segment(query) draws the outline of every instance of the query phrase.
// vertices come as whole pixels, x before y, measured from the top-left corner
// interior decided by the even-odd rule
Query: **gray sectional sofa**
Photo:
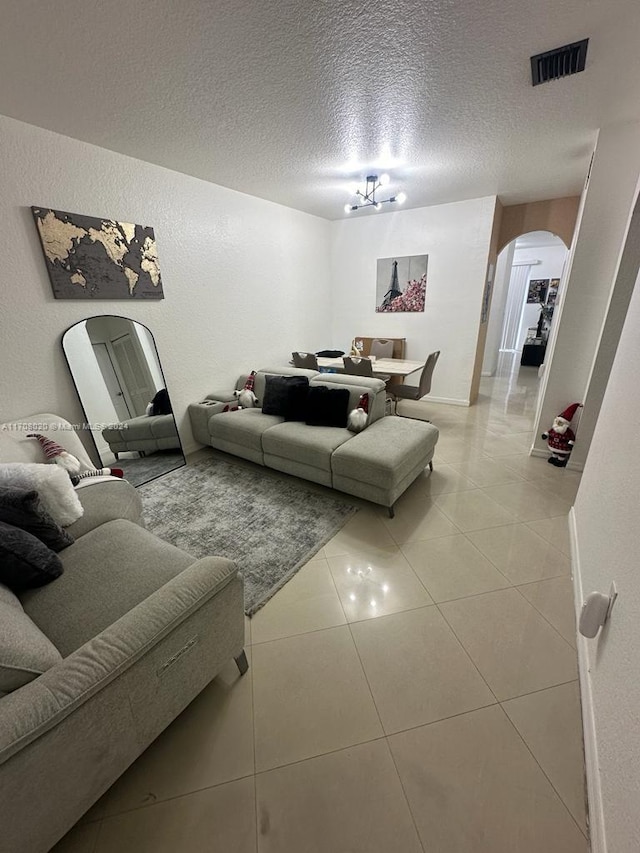
[[[4,678],[5,695],[0,694],[0,801],[3,805],[0,850],[12,853],[46,853],[213,678],[232,657],[245,672],[243,586],[233,562],[215,556],[197,560],[144,530],[139,494],[126,481],[109,478],[77,489],[85,514],[66,529],[76,541],[59,553],[65,572],[49,585],[17,595],[0,585],[0,620],[11,620],[10,644],[0,647],[0,678]],[[0,425],[0,462],[43,462],[38,443],[24,437],[36,427],[90,466],[90,460],[68,422],[45,413],[22,422]]]
[[[349,389],[349,409],[355,408],[363,392],[370,396],[368,426],[357,435],[345,428],[309,425],[298,421],[286,421],[281,417],[264,414],[260,408],[228,410],[237,401],[233,391],[243,388],[247,377],[241,375],[234,388],[213,390],[201,402],[190,405],[189,412],[194,436],[201,443],[265,466],[315,482],[387,507],[393,516],[393,504],[428,464],[431,468],[439,431],[432,424],[385,415],[386,405],[385,383],[378,379],[284,367],[257,370],[254,389],[259,405],[264,396],[267,375],[306,376],[311,386]]]

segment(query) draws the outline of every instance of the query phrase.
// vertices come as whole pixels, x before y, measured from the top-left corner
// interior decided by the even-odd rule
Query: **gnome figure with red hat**
[[[257,399],[254,391],[254,387],[256,371],[254,369],[247,378],[244,386],[242,389],[234,391],[234,396],[237,397],[240,408],[253,408],[257,406]]]
[[[575,442],[575,434],[570,426],[572,420],[577,410],[583,404],[573,403],[554,419],[552,427],[541,436],[547,443],[551,455],[547,462],[557,467],[565,467]]]
[[[27,438],[35,438],[41,446],[47,461],[59,465],[69,474],[73,485],[77,485],[80,480],[91,477],[106,475],[123,478],[123,470],[118,468],[107,468],[83,470],[83,466],[77,458],[64,449],[60,444],[42,434],[34,433],[27,435]]]

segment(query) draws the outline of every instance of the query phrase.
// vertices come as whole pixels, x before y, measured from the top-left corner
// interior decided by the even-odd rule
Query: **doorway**
[[[518,237],[505,247],[498,257],[482,372],[482,376],[495,376],[501,354],[509,354],[513,363],[520,361],[522,366],[538,367],[543,364],[557,298],[563,276],[568,250],[560,238],[548,231],[533,231]]]
[[[121,386],[108,350],[105,343],[91,343],[97,363],[119,420],[124,421],[131,417],[131,413],[129,409]]]

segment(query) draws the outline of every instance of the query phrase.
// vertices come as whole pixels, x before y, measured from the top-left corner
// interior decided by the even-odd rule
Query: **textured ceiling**
[[[0,0],[0,113],[160,165],[332,219],[343,217],[349,180],[384,169],[392,176],[391,194],[404,189],[409,208],[496,193],[509,204],[577,193],[581,190],[598,128],[614,121],[639,118],[638,87],[640,80],[640,4],[635,0],[280,0],[276,4],[254,0],[58,0]],[[591,37],[585,72],[575,77],[532,88],[528,56],[586,37]]]

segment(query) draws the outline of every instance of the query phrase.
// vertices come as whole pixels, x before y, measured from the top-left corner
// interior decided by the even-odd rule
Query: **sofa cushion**
[[[322,385],[329,388],[343,387],[349,389],[349,400],[348,411],[351,411],[357,407],[361,395],[366,392],[369,396],[369,414],[368,423],[372,423],[385,415],[386,395],[386,387],[384,382],[377,378],[362,377],[345,374],[325,374],[314,377],[310,382],[311,387]]]
[[[61,654],[50,641],[24,612],[19,600],[7,587],[0,584],[0,693],[8,693],[26,684],[62,660]]]
[[[244,409],[239,411],[225,412],[212,416],[209,421],[209,432],[211,436],[226,442],[232,442],[262,453],[262,436],[265,431],[283,422],[283,418],[264,414],[260,409]]]
[[[263,436],[263,447],[264,453],[299,462],[329,472],[331,471],[331,457],[336,448],[353,438],[353,434],[346,429],[331,427],[310,427],[299,422],[285,422],[268,430]]]
[[[29,532],[0,521],[0,582],[16,592],[48,584],[60,576],[63,570],[59,557],[41,541]]]
[[[301,376],[286,376],[267,376],[264,398],[262,402],[262,414],[273,415],[282,417],[287,421],[305,421],[309,381],[307,377]]]
[[[283,376],[306,376],[309,380],[318,375],[317,371],[307,369],[291,367],[292,366],[286,366],[272,368],[270,367],[259,369],[254,378],[254,392],[257,398],[260,407],[264,398],[266,383],[266,378],[268,375]]]
[[[109,521],[84,535],[62,553],[65,572],[56,583],[37,591],[29,591],[20,596],[25,611],[65,657],[102,631],[194,562],[194,558],[183,551],[163,541],[134,523],[123,520]]]
[[[309,389],[305,421],[307,425],[345,428],[347,424],[349,400],[349,391],[345,388],[330,389],[324,386],[314,386]]]
[[[0,487],[0,520],[31,533],[50,549],[57,552],[73,543],[73,537],[59,525],[53,519],[42,507],[37,491],[24,489],[16,487],[10,488]]]
[[[83,517],[67,528],[67,532],[75,539],[77,539],[105,522],[121,519],[125,519],[142,525],[142,504],[138,490],[125,480],[117,478],[110,478],[101,482],[82,481],[83,485],[76,490],[84,511]]]
[[[439,436],[437,428],[432,425],[418,421],[394,417],[385,417],[372,424],[364,431],[352,437],[348,444],[338,447],[332,457],[332,471],[341,476],[383,488],[389,489],[401,481],[415,466],[416,462],[429,456],[433,452]]]

